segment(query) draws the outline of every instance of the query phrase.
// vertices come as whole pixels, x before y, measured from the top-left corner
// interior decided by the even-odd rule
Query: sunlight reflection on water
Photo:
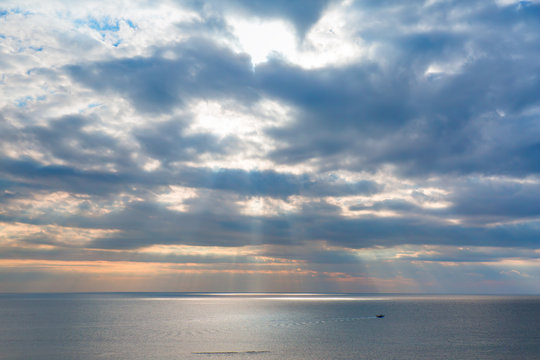
[[[540,322],[540,297],[453,296],[385,295],[290,293],[286,294],[264,293],[251,294],[169,293],[111,294],[22,294],[0,295],[0,358],[11,360],[36,359],[44,360],[93,359],[147,360],[158,359],[293,359],[439,359],[537,359],[540,346],[540,334],[534,330]],[[375,314],[385,314],[384,319],[378,319]]]

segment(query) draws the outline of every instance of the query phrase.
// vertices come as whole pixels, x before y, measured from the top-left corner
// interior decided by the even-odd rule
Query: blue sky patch
[[[104,18],[100,21],[94,18],[92,18],[88,19],[87,25],[91,28],[100,31],[110,31],[115,32],[119,31],[119,21],[117,20],[111,20],[111,19],[107,17],[105,18]]]
[[[20,108],[25,107],[26,107],[28,102],[32,101],[34,98],[31,96],[27,96],[20,98],[16,100],[15,101],[16,106]]]
[[[131,29],[135,29],[138,27],[129,19],[116,19],[109,17],[97,18],[91,17],[86,18],[88,19],[77,19],[73,22],[81,27],[85,25],[92,29],[96,30],[100,32],[118,32],[120,29],[120,24],[123,20]]]
[[[127,19],[126,21],[125,19],[126,25],[127,23],[129,27],[133,29],[137,29],[137,27],[131,20]]]

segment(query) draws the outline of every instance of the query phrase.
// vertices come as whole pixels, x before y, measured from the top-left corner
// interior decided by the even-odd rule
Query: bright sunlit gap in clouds
[[[239,42],[241,49],[250,55],[254,66],[265,61],[274,53],[287,57],[296,52],[296,46],[297,40],[292,26],[282,21],[265,21],[242,18],[238,18],[231,21],[232,26]]]
[[[350,25],[346,20],[344,12],[348,11],[349,1],[343,1],[330,7],[305,35],[302,39],[291,23],[278,20],[266,20],[259,18],[234,17],[229,20],[240,46],[240,50],[249,54],[254,67],[274,58],[286,61],[306,69],[321,68],[328,66],[343,66],[351,63],[370,53],[370,49],[364,45],[361,38],[351,39]]]

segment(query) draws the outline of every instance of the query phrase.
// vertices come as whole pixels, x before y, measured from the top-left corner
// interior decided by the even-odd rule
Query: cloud
[[[516,183],[500,181],[481,180],[474,182],[464,184],[463,188],[459,189],[451,199],[454,204],[449,210],[449,212],[463,216],[472,221],[479,219],[489,219],[493,222],[532,218],[530,219],[535,219],[540,215],[540,211],[538,193],[539,186],[538,182],[524,183]]]
[[[508,67],[503,71],[500,63],[480,61],[462,74],[433,85],[429,80],[409,78],[389,78],[378,67],[351,68],[330,72],[315,70],[297,70],[274,64],[259,67],[258,74],[272,94],[291,102],[303,110],[301,117],[287,128],[272,129],[269,133],[283,144],[270,155],[276,162],[297,163],[312,159],[329,163],[334,167],[348,166],[352,169],[371,168],[382,163],[394,164],[406,175],[412,176],[433,173],[458,173],[517,174],[538,173],[538,166],[534,160],[538,145],[530,134],[525,135],[520,129],[526,128],[537,135],[538,129],[527,115],[522,114],[526,106],[532,109],[538,104],[538,98],[522,104],[527,95],[521,96],[512,104],[512,95],[506,96],[508,90],[515,84],[510,94],[525,94],[536,93],[537,82],[522,85],[509,78]],[[512,78],[525,78],[527,73],[537,73],[539,69],[524,70],[532,65],[527,59],[519,71],[516,67]],[[514,110],[503,118],[495,112],[500,107]],[[492,93],[485,93],[486,88],[494,89]]]
[[[60,270],[69,261],[84,269],[88,262],[105,261],[107,274],[146,263],[165,284],[172,270],[185,271],[186,263],[203,267],[209,284],[217,281],[211,272],[228,271],[239,276],[265,271],[277,289],[279,274],[298,274],[288,283],[292,288],[305,280],[314,289],[374,288],[377,280],[400,291],[408,287],[424,291],[489,291],[506,286],[513,291],[536,290],[539,223],[540,93],[539,3],[535,2],[437,1],[246,1],[242,0],[171,2],[154,5],[136,1],[128,10],[114,3],[95,0],[86,6],[72,5],[67,13],[59,3],[6,3],[0,15],[3,24],[1,58],[6,70],[0,81],[0,251],[0,266],[13,266],[19,269],[0,289],[13,288],[19,279],[35,290],[39,279],[39,261],[53,261]],[[271,42],[256,29],[276,29]],[[54,271],[44,277],[55,280]]]
[[[362,60],[346,67],[306,70],[276,61],[259,66],[256,73],[266,91],[300,108],[301,116],[287,128],[275,129],[268,133],[282,143],[272,154],[273,160],[288,163],[299,163],[311,159],[337,167],[347,166],[352,169],[372,169],[380,164],[394,164],[407,176],[443,173],[468,174],[472,173],[513,174],[537,173],[538,167],[533,160],[537,145],[533,137],[524,136],[520,129],[527,128],[537,135],[538,128],[530,122],[530,110],[537,118],[538,96],[539,80],[533,74],[540,72],[529,46],[535,47],[524,34],[531,34],[534,20],[516,10],[470,6],[471,13],[456,21],[472,21],[473,26],[456,32],[447,19],[436,28],[430,23],[427,30],[419,30],[405,21],[406,30],[396,33],[379,31],[368,40],[381,46],[380,58]],[[400,24],[410,6],[400,5],[397,20]],[[443,9],[425,9],[430,16],[420,16],[423,22]],[[504,17],[507,23],[491,22],[496,13]],[[509,24],[522,26],[521,32],[507,31]],[[488,26],[498,34],[496,42],[485,30]],[[366,13],[367,3],[358,6]],[[485,12],[492,14],[484,20]]]
[[[138,110],[150,113],[171,112],[173,108],[184,105],[189,98],[197,97],[222,99],[230,96],[234,96],[245,101],[257,100],[258,96],[249,86],[252,75],[250,62],[248,57],[241,54],[237,55],[227,49],[203,39],[192,39],[173,48],[169,49],[173,59],[167,58],[167,54],[155,54],[150,57],[139,57],[99,62],[81,65],[68,65],[65,70],[76,80],[97,91],[113,91],[127,96]]]
[[[157,159],[165,164],[172,162],[186,160],[195,160],[206,153],[227,155],[226,154],[236,149],[238,141],[232,136],[222,140],[216,137],[206,133],[187,135],[185,133],[185,121],[174,119],[166,122],[149,126],[135,130],[134,136],[139,142],[144,152],[151,157]]]
[[[245,16],[253,16],[261,18],[280,18],[285,19],[293,23],[297,30],[300,36],[304,35],[309,29],[320,17],[323,11],[331,2],[330,0],[296,1],[293,3],[283,0],[271,1],[257,0],[253,1],[245,0],[233,0],[226,3],[211,0],[213,1],[193,1],[194,6],[200,9],[211,6],[215,11],[222,12],[237,12]]]
[[[135,201],[101,215],[84,216],[83,214],[58,216],[54,214],[40,216],[40,221],[26,219],[30,223],[48,223],[52,222],[61,226],[97,229],[119,230],[117,234],[96,239],[91,247],[99,248],[132,249],[158,244],[167,245],[174,244],[234,246],[249,244],[294,244],[309,243],[316,240],[323,240],[332,246],[361,249],[377,246],[391,247],[408,244],[422,244],[465,246],[489,246],[535,248],[539,229],[537,221],[514,224],[505,224],[488,227],[460,225],[416,217],[346,219],[341,217],[337,208],[318,202],[308,203],[299,214],[275,216],[248,216],[240,214],[233,198],[227,197],[222,198],[214,196],[213,202],[201,207],[195,206],[197,201],[205,201],[204,197],[191,203],[191,211],[181,212],[170,210],[156,203]],[[4,215],[0,218],[4,221],[14,221],[13,217]]]
[[[482,33],[471,30],[460,32],[448,28],[443,30],[427,31],[412,30],[387,38],[370,40],[382,42],[393,53],[384,66],[378,61],[366,61],[344,67],[307,70],[279,61],[273,61],[260,65],[252,73],[249,58],[235,54],[211,41],[194,38],[178,45],[172,51],[174,59],[168,59],[163,48],[148,58],[125,59],[66,67],[74,79],[98,90],[114,91],[127,96],[138,109],[151,113],[170,112],[176,107],[182,107],[188,99],[200,97],[216,99],[232,98],[248,104],[266,94],[280,99],[299,109],[297,121],[286,127],[270,129],[266,132],[282,144],[270,154],[273,160],[288,164],[314,160],[331,164],[331,168],[375,169],[380,163],[397,165],[405,175],[411,176],[429,173],[464,173],[484,172],[489,174],[537,172],[536,162],[527,160],[534,158],[538,145],[532,136],[522,139],[520,128],[533,126],[524,113],[535,107],[539,100],[533,96],[540,85],[537,80],[519,81],[540,70],[530,57],[509,57],[500,51],[492,41],[486,41]],[[499,25],[496,29],[505,40],[497,46],[509,48],[507,54],[527,48],[515,49],[516,45]],[[522,24],[524,14],[505,14],[506,9],[488,9],[508,17],[508,21]],[[483,25],[482,14],[489,10],[481,7],[466,18]],[[498,138],[509,130],[516,134],[500,148],[496,147]],[[454,60],[458,53],[469,60]],[[522,159],[518,165],[515,161],[516,157]],[[499,120],[501,111],[506,115]],[[433,12],[443,11],[436,7]]]
[[[2,172],[11,178],[10,185],[24,188],[48,190],[66,190],[86,194],[103,194],[118,190],[117,186],[124,186],[126,179],[111,173],[95,171],[82,171],[71,167],[54,165],[46,166],[31,160],[13,160],[4,158],[0,160],[2,167]]]
[[[480,226],[491,224],[497,224],[515,221],[527,221],[536,219],[539,215],[538,181],[534,180],[522,182],[510,179],[477,177],[464,181],[454,181],[451,187],[444,186],[452,192],[445,195],[429,196],[421,192],[416,192],[405,198],[395,198],[378,201],[368,205],[364,204],[352,205],[349,210],[356,211],[383,211],[388,210],[403,215],[431,216],[439,218],[447,218],[458,219],[463,223]]]

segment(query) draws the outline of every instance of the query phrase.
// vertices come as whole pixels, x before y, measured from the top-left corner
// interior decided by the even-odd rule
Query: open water
[[[540,359],[540,296],[439,296],[296,294],[205,294],[183,293],[101,293],[97,294],[0,294],[0,359],[42,360],[85,359],[164,359],[258,359],[378,359]],[[384,319],[376,318],[375,314],[385,314]]]

